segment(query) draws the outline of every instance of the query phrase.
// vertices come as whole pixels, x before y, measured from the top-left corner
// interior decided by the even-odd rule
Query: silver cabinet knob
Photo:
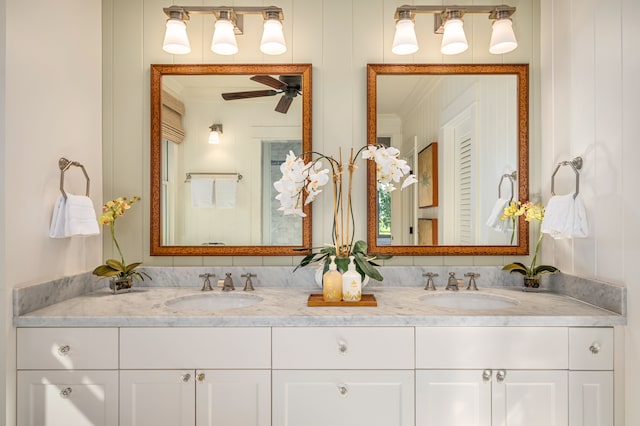
[[[181,376],[181,380],[186,383],[190,381],[191,375],[188,373],[185,374]]]
[[[342,384],[340,385],[338,385],[338,390],[341,396],[346,396],[348,393],[348,389],[346,385]]]
[[[203,382],[204,381],[206,377],[204,373],[199,373],[197,376],[197,380],[200,382]]]
[[[589,348],[590,352],[595,355],[599,353],[601,348],[599,344],[596,342],[594,342]]]
[[[66,387],[60,391],[60,396],[65,399],[69,398],[72,392],[72,390],[70,387]]]
[[[499,370],[496,374],[496,379],[498,383],[502,383],[505,381],[506,375],[506,371],[504,370]]]
[[[340,354],[345,355],[347,354],[348,350],[348,346],[346,342],[341,340],[341,341],[338,342],[338,350]]]
[[[488,369],[485,369],[482,374],[482,376],[483,382],[487,383],[488,382],[491,380],[492,374],[492,370]]]
[[[65,356],[69,354],[70,350],[70,346],[68,345],[62,345],[58,347],[58,352],[61,356]]]

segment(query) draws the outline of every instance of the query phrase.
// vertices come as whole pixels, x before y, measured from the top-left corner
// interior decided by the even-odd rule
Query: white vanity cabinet
[[[172,426],[191,425],[202,426],[223,425],[246,426],[267,426],[271,424],[271,334],[269,328],[253,328],[230,327],[222,328],[121,328],[120,415],[120,426]]]
[[[569,343],[570,351],[569,394],[570,426],[608,426],[613,424],[614,414],[614,383],[613,374],[614,358],[613,353],[614,341],[612,328],[570,328],[569,333]]]
[[[414,329],[410,327],[356,327],[296,328],[273,328],[273,426],[414,426]]]
[[[118,330],[113,328],[103,329],[79,328],[18,328],[17,333],[17,426],[91,426],[118,426]]]

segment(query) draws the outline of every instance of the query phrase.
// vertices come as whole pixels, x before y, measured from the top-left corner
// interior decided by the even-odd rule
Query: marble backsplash
[[[215,274],[211,281],[214,286],[220,280],[225,278],[226,273],[231,273],[236,289],[242,290],[245,280],[241,275],[249,273],[258,275],[251,280],[257,291],[261,287],[278,287],[317,288],[314,282],[315,268],[302,268],[293,273],[290,266],[276,267],[240,267],[142,267],[141,269],[154,279],[136,283],[136,286],[157,287],[185,287],[202,288],[203,279],[198,276],[205,273]],[[480,273],[480,277],[476,279],[478,287],[522,286],[522,279],[521,275],[510,274],[495,266],[432,266],[426,267],[385,266],[380,268],[384,281],[380,282],[373,280],[370,286],[375,287],[424,287],[426,280],[422,275],[428,272],[438,274],[434,281],[439,291],[444,289],[450,272],[454,272],[457,278],[465,280],[465,286],[468,281],[464,274],[470,272]],[[39,284],[14,289],[13,305],[15,317],[95,290],[107,286],[108,280],[100,279],[88,273],[77,275]],[[544,276],[542,282],[542,290],[566,295],[619,314],[626,315],[626,289],[622,286],[560,273],[552,276]]]

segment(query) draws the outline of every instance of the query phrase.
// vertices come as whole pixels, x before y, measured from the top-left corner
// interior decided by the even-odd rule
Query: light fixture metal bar
[[[465,14],[489,14],[489,19],[499,19],[508,18],[516,11],[516,7],[505,5],[467,5],[463,6],[451,5],[423,5],[404,5],[397,8],[394,15],[395,20],[406,19],[414,19],[416,14],[434,14],[434,33],[443,34],[444,30],[444,23],[451,14],[457,13],[461,17]]]
[[[280,20],[284,19],[282,8],[273,6],[261,7],[237,7],[235,6],[231,7],[225,6],[221,7],[217,6],[180,6],[174,5],[163,9],[164,12],[167,17],[171,17],[171,12],[178,12],[183,14],[185,20],[188,20],[190,14],[203,14],[214,15],[218,20],[221,12],[228,12],[233,16],[249,14],[261,14],[265,20],[270,15],[276,14]]]

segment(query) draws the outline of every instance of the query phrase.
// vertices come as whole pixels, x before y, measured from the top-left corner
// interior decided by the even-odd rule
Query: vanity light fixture
[[[166,52],[174,54],[186,54],[191,51],[187,34],[185,21],[189,20],[191,15],[200,14],[211,15],[215,18],[214,31],[211,47],[212,52],[222,55],[232,55],[238,52],[236,36],[243,34],[243,16],[249,14],[262,14],[264,21],[264,26],[260,50],[264,53],[270,55],[279,55],[287,51],[282,28],[283,13],[281,8],[273,6],[257,7],[228,7],[206,6],[180,6],[174,5],[163,9],[164,13],[168,17],[163,47]]]
[[[418,49],[418,45],[414,27],[416,14],[434,14],[434,33],[443,34],[441,49],[442,54],[451,55],[461,53],[468,49],[468,45],[463,27],[463,14],[488,14],[489,19],[493,21],[491,38],[489,50],[491,54],[505,54],[517,48],[517,41],[512,26],[511,16],[517,9],[508,5],[490,6],[426,6],[404,5],[397,8],[395,13],[396,29],[392,50],[393,53],[402,55],[415,53]]]
[[[208,140],[209,145],[210,144],[219,144],[220,142],[220,136],[223,132],[222,128],[223,130],[222,124],[213,124],[208,128],[210,128],[210,132]]]

